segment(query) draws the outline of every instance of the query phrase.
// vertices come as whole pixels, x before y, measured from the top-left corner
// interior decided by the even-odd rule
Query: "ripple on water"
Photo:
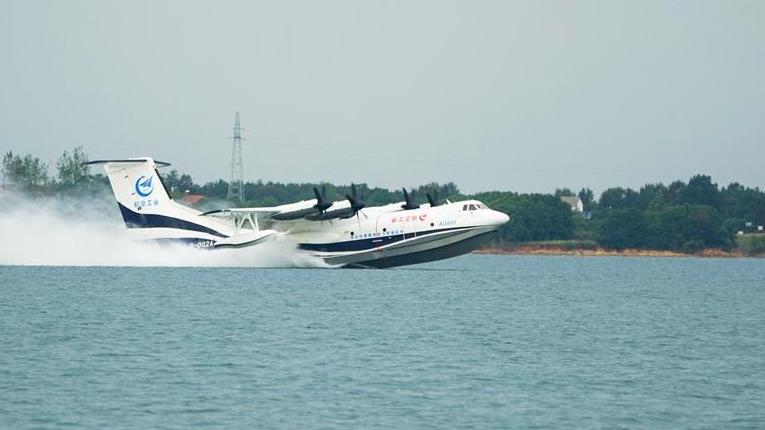
[[[764,428],[765,420],[765,260],[468,256],[423,266],[426,270],[282,270],[259,269],[0,267],[0,428],[190,428],[359,428],[443,427],[674,428],[681,427]]]

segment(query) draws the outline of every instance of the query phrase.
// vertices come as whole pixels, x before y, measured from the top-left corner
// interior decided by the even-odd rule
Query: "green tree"
[[[416,192],[416,197],[419,201],[424,203],[427,202],[426,193],[428,193],[433,197],[442,202],[448,199],[452,199],[457,198],[460,194],[459,188],[454,183],[450,182],[444,184],[440,184],[436,182],[432,182],[415,188]],[[390,201],[398,201],[403,200],[403,196],[399,195],[394,198]]]
[[[626,209],[616,209],[611,211],[602,222],[599,229],[599,240],[602,245],[612,249],[640,248],[645,245],[645,236],[647,229],[646,222],[642,212],[635,208],[628,208]]]
[[[670,204],[681,204],[683,201],[683,196],[686,185],[683,181],[677,180],[669,184],[667,188],[667,195],[665,201]]]
[[[477,194],[471,197],[482,201],[494,209],[510,215],[510,221],[499,229],[499,240],[506,242],[516,242],[571,239],[574,234],[574,224],[569,206],[552,195],[534,194],[519,195],[511,192],[488,192]]]
[[[162,180],[164,185],[168,190],[171,195],[175,197],[182,196],[188,191],[195,194],[200,192],[203,188],[193,182],[193,178],[188,174],[181,174],[175,169],[173,169],[165,175],[162,175]],[[218,197],[225,197],[225,195],[221,196],[215,196]],[[227,194],[227,187],[226,192]]]
[[[649,228],[647,236],[647,246],[657,249],[663,249],[688,252],[693,252],[706,247],[717,247],[726,249],[731,247],[733,234],[726,226],[724,219],[716,209],[710,206],[702,205],[675,205],[668,206],[657,212],[648,212]]]
[[[38,187],[44,185],[48,182],[47,164],[38,158],[28,154],[22,157],[10,151],[3,156],[2,167],[2,173],[4,182],[13,183],[23,187]]]
[[[728,187],[724,187],[720,192],[720,210],[724,217],[729,218],[741,218],[744,222],[749,221],[756,225],[765,225],[765,193],[756,188],[745,187],[737,183],[731,183]]]
[[[2,174],[4,183],[16,183],[22,174],[23,168],[23,160],[18,155],[14,155],[12,151],[8,151],[3,157],[2,164]]]
[[[221,199],[226,198],[228,190],[228,182],[222,179],[218,179],[217,181],[205,183],[201,188],[201,193],[209,197],[219,198]]]
[[[639,195],[635,190],[628,188],[615,187],[607,189],[602,193],[599,202],[599,209],[615,209],[636,208],[640,206],[640,199]]]
[[[193,181],[192,177],[188,174],[182,174],[178,181],[178,191],[185,193],[185,192],[196,193],[198,187]]]
[[[591,211],[594,209],[594,195],[593,191],[589,188],[583,188],[579,191],[578,196],[582,202],[585,213]]]
[[[663,206],[663,201],[667,192],[667,187],[660,183],[654,184],[646,184],[640,188],[639,193],[640,206],[641,210],[647,210],[652,205]]]
[[[710,176],[698,174],[691,178],[680,194],[681,203],[697,205],[705,205],[715,207],[719,207],[719,199],[720,197],[717,183],[713,183]]]
[[[58,180],[60,184],[67,186],[75,185],[89,179],[90,175],[90,166],[82,164],[88,161],[88,157],[84,152],[82,147],[75,147],[71,154],[65,150],[56,163],[58,174]]]
[[[174,196],[182,192],[178,186],[180,179],[180,174],[176,169],[172,169],[166,174],[162,175],[162,181],[170,194]]]

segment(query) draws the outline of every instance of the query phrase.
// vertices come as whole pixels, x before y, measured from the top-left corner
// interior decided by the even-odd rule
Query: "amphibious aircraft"
[[[102,164],[108,177],[125,224],[138,239],[180,244],[201,249],[246,248],[270,240],[292,241],[298,249],[323,259],[330,266],[384,268],[420,263],[447,258],[467,253],[481,246],[490,235],[510,219],[506,214],[492,210],[479,201],[442,202],[428,194],[428,204],[420,204],[404,189],[404,201],[381,206],[367,207],[353,184],[345,200],[329,202],[326,198],[326,190],[314,188],[314,199],[271,207],[231,208],[202,212],[175,202],[167,191],[157,168],[170,165],[147,157],[116,160],[100,160],[84,163],[89,165]]]

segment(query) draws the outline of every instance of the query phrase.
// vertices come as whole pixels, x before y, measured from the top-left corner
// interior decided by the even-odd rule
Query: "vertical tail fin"
[[[88,162],[87,164],[103,164],[115,197],[120,206],[127,208],[140,213],[161,213],[160,209],[172,200],[160,178],[157,168],[169,165],[169,163],[157,162],[150,157],[119,160],[100,160]]]
[[[163,183],[157,167],[169,166],[169,163],[156,161],[149,157],[143,157],[119,160],[102,160],[92,161],[85,164],[103,164],[125,223],[130,228],[152,229],[149,236],[158,237],[211,237],[224,238],[231,235],[230,228],[223,223],[207,217],[200,217],[201,212],[181,205],[173,201]]]

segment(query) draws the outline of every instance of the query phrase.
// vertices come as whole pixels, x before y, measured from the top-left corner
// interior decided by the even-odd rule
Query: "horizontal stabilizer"
[[[147,159],[141,158],[135,159],[123,159],[101,160],[95,160],[82,163],[82,165],[93,165],[111,163],[118,164],[139,163],[143,163],[147,162]],[[166,167],[171,165],[171,163],[154,160],[154,164],[158,167]]]
[[[222,213],[226,213],[231,212],[230,210],[226,209],[217,209],[213,210],[201,213],[197,216],[205,216]]]

